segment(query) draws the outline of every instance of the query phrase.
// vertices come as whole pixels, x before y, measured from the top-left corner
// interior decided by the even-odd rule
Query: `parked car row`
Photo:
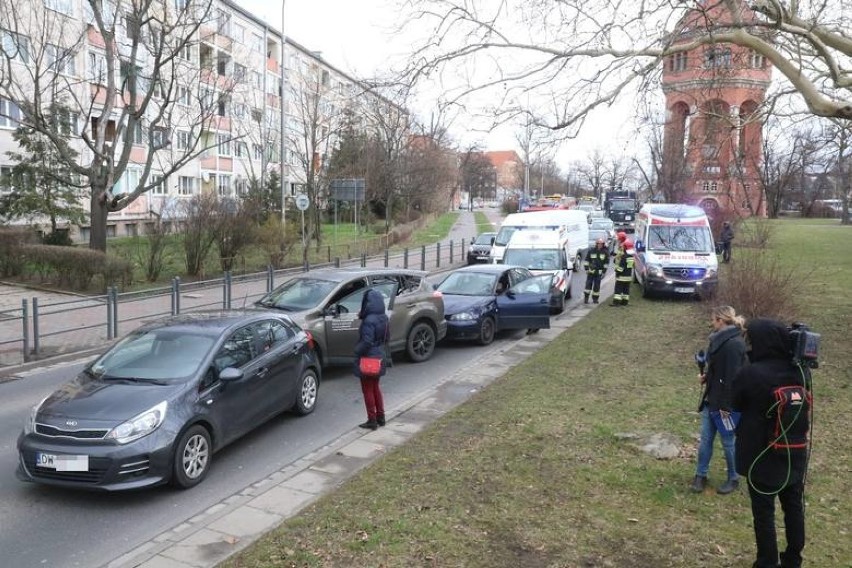
[[[17,475],[21,480],[81,489],[109,491],[137,489],[169,482],[180,488],[194,487],[207,476],[215,452],[286,410],[305,416],[316,409],[323,367],[353,363],[361,300],[369,288],[382,293],[390,318],[388,350],[392,353],[403,352],[414,362],[427,361],[443,337],[490,344],[499,330],[548,328],[552,275],[536,276],[525,267],[504,265],[474,265],[450,272],[436,288],[428,281],[426,272],[398,269],[347,268],[312,271],[291,279],[261,298],[252,309],[193,312],[148,323],[127,335],[86,367],[76,377],[36,404],[17,442],[19,461]]]

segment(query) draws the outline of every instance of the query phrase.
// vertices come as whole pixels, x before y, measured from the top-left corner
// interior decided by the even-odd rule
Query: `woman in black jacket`
[[[734,457],[735,437],[733,431],[718,430],[713,414],[724,420],[730,419],[732,386],[736,374],[746,361],[746,347],[743,337],[744,319],[736,314],[734,309],[729,306],[715,307],[711,314],[711,326],[713,330],[709,337],[709,345],[707,351],[707,370],[698,378],[704,386],[704,392],[699,408],[702,418],[702,423],[695,475],[690,490],[696,493],[703,492],[707,485],[708,472],[715,439],[718,431],[724,452],[727,468],[727,481],[716,490],[718,494],[729,494],[738,488],[738,479]]]
[[[747,478],[752,510],[757,552],[756,568],[777,568],[779,559],[775,525],[775,499],[777,494],[783,511],[787,546],[780,558],[782,568],[800,568],[802,560],[801,555],[805,542],[804,507],[803,502],[805,473],[807,465],[807,448],[795,449],[777,449],[772,447],[778,437],[775,433],[775,416],[779,409],[774,393],[779,387],[790,386],[805,387],[803,371],[792,362],[789,331],[781,322],[765,319],[755,319],[748,322],[746,336],[750,349],[750,364],[741,369],[736,379],[733,400],[734,408],[742,413],[736,432],[736,455],[737,471]],[[807,409],[798,419],[807,420]]]
[[[374,430],[379,426],[385,426],[385,412],[383,402],[383,396],[379,385],[380,377],[386,373],[385,357],[386,351],[385,347],[388,335],[388,318],[385,312],[385,305],[381,294],[374,289],[370,289],[364,295],[359,316],[361,323],[359,329],[359,340],[355,347],[354,352],[356,356],[354,374],[360,378],[367,414],[367,421],[359,425],[362,428]],[[362,356],[381,359],[381,367],[379,373],[375,375],[365,375],[361,372],[359,363]]]

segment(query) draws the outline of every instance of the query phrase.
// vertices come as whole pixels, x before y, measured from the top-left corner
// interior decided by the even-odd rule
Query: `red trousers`
[[[385,414],[383,400],[383,396],[380,388],[379,377],[374,376],[372,377],[362,377],[360,380],[366,408],[368,420],[374,421],[379,417],[384,417]]]

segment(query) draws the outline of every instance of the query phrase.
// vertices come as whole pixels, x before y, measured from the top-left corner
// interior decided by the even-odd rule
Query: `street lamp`
[[[285,30],[285,8],[286,0],[282,0],[280,62],[280,107],[279,111],[280,119],[280,163],[279,172],[281,188],[282,211],[281,213],[282,229],[286,235],[286,189],[288,184],[285,174],[285,169],[286,149],[285,142],[286,138],[285,127],[286,123],[285,114],[285,94],[286,90],[285,73],[285,47],[286,41]]]

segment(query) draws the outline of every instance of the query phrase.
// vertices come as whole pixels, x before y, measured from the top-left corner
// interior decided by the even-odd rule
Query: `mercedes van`
[[[642,207],[636,219],[634,280],[639,283],[644,298],[653,293],[708,296],[714,292],[718,281],[718,265],[710,223],[705,211],[699,207],[679,204],[649,204]]]

